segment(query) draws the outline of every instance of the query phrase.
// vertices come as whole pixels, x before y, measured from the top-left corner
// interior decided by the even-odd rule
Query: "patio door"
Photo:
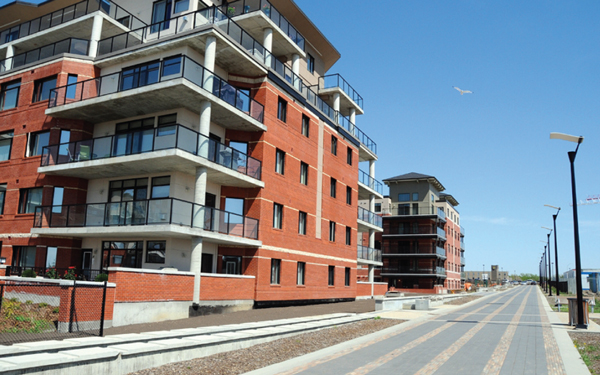
[[[85,277],[85,280],[94,281],[91,278],[92,255],[92,250],[90,249],[82,249],[82,262],[81,266],[82,272]]]

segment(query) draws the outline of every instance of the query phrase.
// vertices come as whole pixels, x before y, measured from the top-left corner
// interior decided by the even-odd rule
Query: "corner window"
[[[329,226],[329,241],[334,242],[335,242],[335,231],[336,223],[332,221],[330,221]]]
[[[299,211],[299,220],[298,233],[302,235],[306,235],[307,219],[307,213],[305,212]]]
[[[146,259],[146,263],[153,263],[164,264],[165,262],[166,245],[166,241],[147,241]]]
[[[0,85],[0,111],[5,110],[11,109],[17,107],[18,102],[18,98],[20,90],[20,80],[9,82]]]
[[[40,188],[20,189],[20,195],[18,212],[19,214],[34,213],[36,206],[41,206],[42,204],[43,188],[39,187]]]
[[[0,215],[3,215],[4,213],[4,204],[6,197],[7,184],[0,184]],[[0,250],[1,252],[1,248]]]
[[[275,172],[283,175],[284,174],[285,162],[285,152],[281,150],[277,149],[276,150],[276,161]]]
[[[50,133],[49,131],[44,131],[46,132],[30,133],[29,140],[27,156],[34,156],[41,155],[44,147],[48,146]]]
[[[353,160],[352,153],[353,155],[352,149],[351,147],[347,147],[347,163],[348,165],[352,165]]]
[[[40,80],[36,80],[34,84],[34,92],[32,102],[37,102],[50,99],[50,91],[55,88],[56,88],[57,76],[54,76],[45,78]]]
[[[336,179],[332,178],[331,177],[330,186],[330,196],[334,198],[336,198],[336,193],[337,183]]]
[[[272,259],[271,262],[271,278],[270,283],[272,284],[276,284],[276,285],[280,284],[280,276],[281,260],[279,259]]]
[[[314,73],[315,67],[315,61],[314,57],[307,53],[307,68],[308,72],[313,73]]]
[[[328,265],[328,285],[330,286],[334,286],[335,280],[335,266],[330,265],[329,267]]]
[[[332,136],[331,139],[331,152],[333,155],[337,155],[337,138],[334,136]]]
[[[283,100],[282,98],[278,98],[278,105],[277,118],[282,121],[286,123],[287,115],[287,101]]]
[[[305,269],[306,265],[305,262],[298,262],[297,265],[297,285],[305,285]]]
[[[280,229],[282,229],[282,217],[283,205],[276,203],[274,203],[273,214],[273,228]]]
[[[304,185],[308,185],[308,164],[301,162],[300,171],[300,183]]]
[[[348,186],[346,188],[346,203],[350,205],[352,204],[352,188]]]
[[[304,115],[302,115],[302,127],[301,132],[305,137],[309,137],[310,125],[310,120],[308,116]]]
[[[0,161],[10,160],[11,149],[12,147],[12,140],[14,135],[14,131],[10,131],[6,132],[0,133]]]

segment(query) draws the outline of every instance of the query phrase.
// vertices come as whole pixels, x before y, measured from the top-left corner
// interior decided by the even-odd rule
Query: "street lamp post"
[[[549,239],[552,232],[552,229],[546,227],[542,227],[542,228],[550,231],[547,235],[547,240],[548,260],[548,270],[549,290],[549,296],[552,296],[551,281],[552,281],[551,274],[551,255]]]
[[[574,136],[561,133],[550,133],[550,139],[559,139],[577,143],[575,151],[568,152],[569,161],[570,161],[571,176],[572,198],[573,211],[574,233],[576,272],[577,300],[577,324],[576,328],[580,328],[587,329],[587,325],[584,321],[582,284],[581,275],[582,273],[580,255],[580,246],[578,224],[578,217],[577,206],[576,189],[574,163],[578,149],[584,138],[583,136]]]
[[[555,255],[555,275],[556,295],[558,296],[560,295],[559,286],[558,288],[559,283],[559,279],[558,258],[557,242],[556,223],[556,219],[560,211],[560,207],[556,207],[549,205],[544,205],[546,206],[557,210],[556,214],[553,215],[553,227],[554,233]]]

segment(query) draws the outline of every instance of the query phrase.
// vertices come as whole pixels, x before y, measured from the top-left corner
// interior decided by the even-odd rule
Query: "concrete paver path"
[[[564,349],[574,351],[574,347],[563,342],[560,349],[556,339],[570,341],[566,335],[555,334],[556,324],[550,322],[548,315],[552,313],[537,286],[515,288],[474,302],[441,315],[430,316],[352,341],[348,344],[343,344],[252,372],[252,374],[355,374],[434,374],[438,375],[471,374],[548,374],[552,375],[571,374],[590,374],[579,358],[578,363],[565,363],[561,354]]]

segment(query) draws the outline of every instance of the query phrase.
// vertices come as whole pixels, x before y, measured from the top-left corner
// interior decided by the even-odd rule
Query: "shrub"
[[[100,282],[108,281],[108,275],[104,273],[100,273],[102,274],[98,274],[93,281]]]
[[[71,266],[69,269],[65,271],[65,273],[63,277],[63,279],[70,280],[76,280],[77,276],[74,269]]]
[[[22,272],[21,277],[33,278],[37,277],[37,275],[35,271],[31,269],[27,269]]]
[[[52,312],[55,313],[59,313],[59,307],[57,307],[53,309]]]
[[[59,277],[59,275],[56,269],[57,268],[50,268],[46,270],[45,277],[51,279],[58,279]]]

